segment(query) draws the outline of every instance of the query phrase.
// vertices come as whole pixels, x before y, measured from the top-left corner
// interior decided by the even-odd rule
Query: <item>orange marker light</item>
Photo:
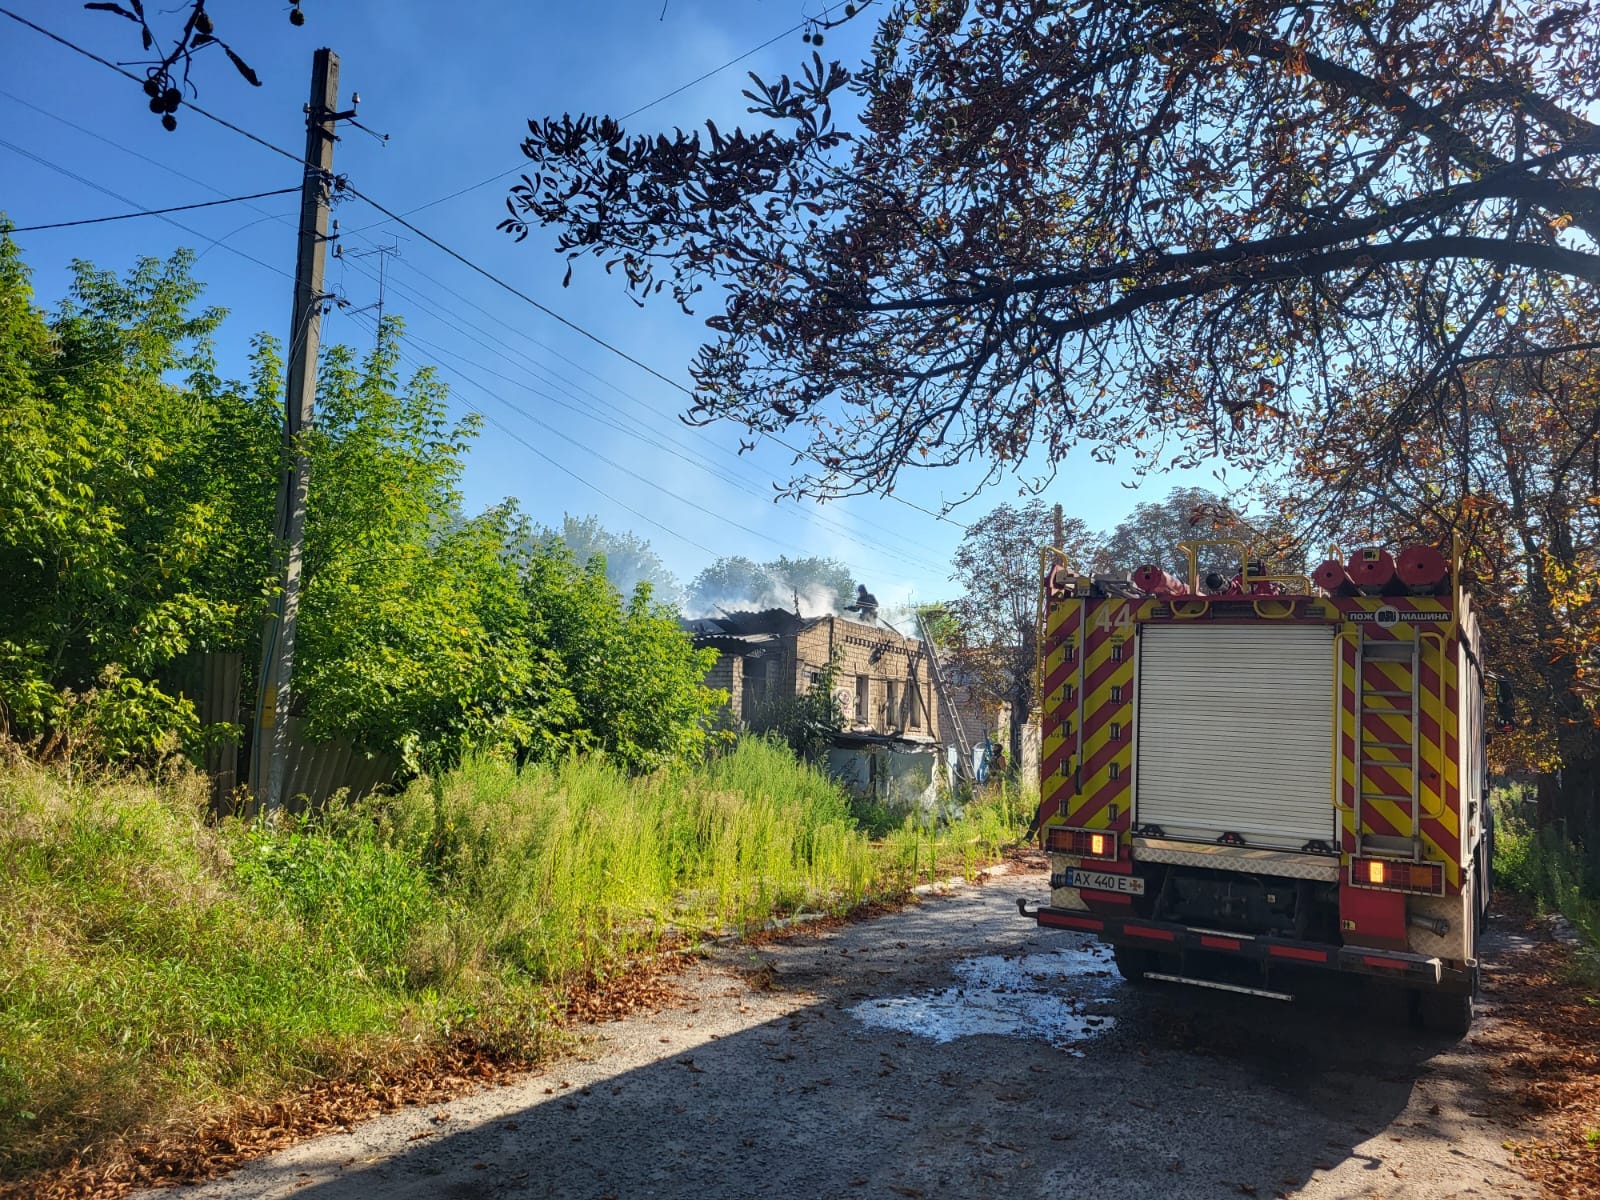
[[[1374,885],[1382,885],[1385,881],[1385,867],[1382,861],[1369,861],[1367,865],[1369,882]]]
[[[1090,851],[1092,855],[1100,856],[1105,854],[1106,839],[1104,834],[1092,834],[1090,840]]]

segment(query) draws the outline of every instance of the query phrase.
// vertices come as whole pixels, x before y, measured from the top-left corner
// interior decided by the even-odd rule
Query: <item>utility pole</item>
[[[277,499],[275,532],[282,568],[282,590],[265,625],[249,786],[256,810],[273,811],[283,805],[289,744],[287,725],[292,689],[295,637],[300,595],[309,470],[302,434],[312,427],[330,210],[335,122],[344,115],[337,111],[339,59],[329,48],[315,51],[307,116],[307,133],[283,428],[283,465]]]

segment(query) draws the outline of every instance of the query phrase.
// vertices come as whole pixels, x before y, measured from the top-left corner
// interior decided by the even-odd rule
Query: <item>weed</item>
[[[1525,816],[1526,809],[1515,792],[1502,792],[1494,796],[1496,815],[1494,854],[1495,877],[1498,884],[1533,898],[1542,909],[1559,912],[1572,924],[1583,940],[1583,950],[1575,957],[1574,969],[1580,978],[1592,986],[1600,987],[1600,899],[1582,852],[1559,827],[1538,828]]]
[[[0,1176],[50,1165],[168,1121],[279,1094],[304,1080],[399,1064],[458,1034],[506,1054],[537,1054],[572,990],[615,975],[670,936],[746,929],[797,910],[840,911],[942,874],[969,874],[1018,835],[1027,815],[1020,797],[999,788],[968,804],[960,820],[904,824],[873,843],[836,784],[781,745],[749,737],[703,765],[635,777],[597,757],[523,769],[484,758],[391,795],[305,817],[208,825],[204,787],[195,777],[142,783],[131,776],[45,769],[14,756],[0,758],[0,877],[7,881],[8,920],[0,923]]]

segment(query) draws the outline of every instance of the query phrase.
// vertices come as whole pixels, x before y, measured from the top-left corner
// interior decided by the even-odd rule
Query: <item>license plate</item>
[[[1066,871],[1066,886],[1131,895],[1144,895],[1145,881],[1141,876],[1125,875],[1074,868]]]

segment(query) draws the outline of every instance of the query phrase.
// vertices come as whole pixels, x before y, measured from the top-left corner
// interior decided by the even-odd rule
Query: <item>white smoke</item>
[[[719,617],[726,613],[778,609],[795,612],[797,600],[800,616],[807,618],[841,614],[837,595],[832,589],[820,584],[811,584],[797,590],[772,572],[766,572],[755,586],[715,594],[684,603],[683,615],[690,619]]]

